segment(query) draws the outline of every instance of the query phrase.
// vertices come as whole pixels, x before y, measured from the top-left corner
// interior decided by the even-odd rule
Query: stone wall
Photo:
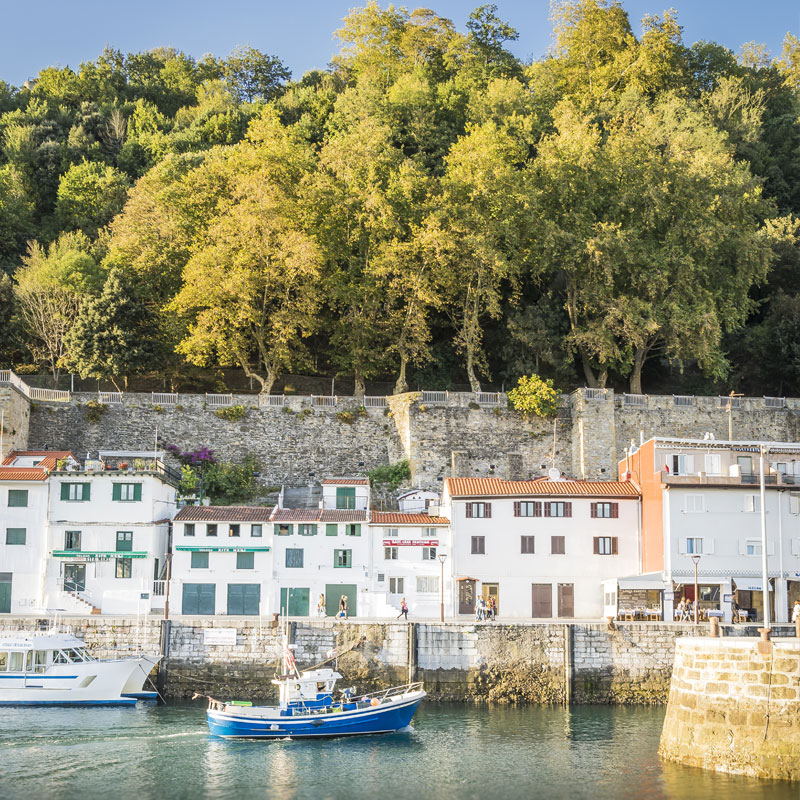
[[[667,711],[659,751],[663,758],[710,770],[756,777],[800,781],[800,640],[792,639],[775,642],[762,653],[753,638],[687,639],[678,642]]]
[[[3,413],[3,440],[0,455],[0,462],[10,450],[26,447],[29,437],[30,405],[28,399],[16,389],[10,386],[0,386],[0,409]]]
[[[246,453],[254,453],[262,464],[262,481],[265,486],[312,484],[325,476],[357,474],[408,458],[415,487],[438,489],[447,475],[525,478],[544,474],[553,464],[570,475],[591,480],[616,479],[618,463],[630,442],[657,436],[700,438],[709,430],[722,440],[728,436],[728,415],[717,398],[689,398],[680,406],[672,396],[646,396],[641,406],[631,405],[609,390],[579,390],[567,397],[556,422],[525,417],[508,408],[504,394],[498,406],[478,406],[470,393],[449,393],[443,403],[424,403],[419,391],[388,397],[386,409],[362,409],[356,398],[340,398],[334,407],[312,407],[311,397],[287,396],[285,407],[259,407],[257,395],[234,395],[234,403],[246,406],[248,415],[237,423],[218,418],[201,395],[180,395],[179,406],[153,406],[150,394],[125,394],[123,404],[110,404],[99,423],[89,423],[84,406],[95,394],[75,394],[71,403],[36,403],[32,408],[28,446],[72,449],[78,456],[99,449],[152,449],[156,428],[162,440],[190,450],[208,444],[224,459],[239,461]],[[763,398],[741,398],[741,408],[733,410],[733,432],[735,438],[792,441],[800,440],[800,399],[787,399],[785,408],[767,408]],[[27,428],[25,398],[14,393],[16,445]],[[0,389],[0,404],[7,393],[14,390]]]

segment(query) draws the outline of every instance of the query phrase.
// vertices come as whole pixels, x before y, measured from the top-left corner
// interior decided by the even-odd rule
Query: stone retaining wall
[[[30,405],[28,398],[11,386],[1,386],[0,391],[0,409],[3,413],[3,434],[2,448],[0,448],[0,463],[8,452],[15,449],[26,448],[29,436]]]
[[[758,642],[750,638],[685,639],[677,643],[669,700],[659,751],[663,758],[710,770],[757,777],[800,781],[800,639],[777,640],[767,652],[760,652]]]

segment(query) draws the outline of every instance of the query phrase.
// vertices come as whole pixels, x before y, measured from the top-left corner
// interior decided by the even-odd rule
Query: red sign
[[[438,546],[438,540],[428,539],[423,540],[423,539],[416,540],[410,539],[383,539],[383,546]]]

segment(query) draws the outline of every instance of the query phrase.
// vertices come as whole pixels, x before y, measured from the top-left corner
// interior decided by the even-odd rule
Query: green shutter
[[[141,501],[142,497],[142,484],[138,483],[134,485],[134,501]]]
[[[121,484],[115,483],[112,486],[112,501],[121,501]]]
[[[238,552],[236,555],[236,569],[254,569],[254,552]]]
[[[326,526],[326,536],[338,536],[338,525],[334,523],[327,523]]]
[[[61,483],[61,494],[60,498],[63,502],[63,500],[69,500],[69,483]]]
[[[6,544],[11,545],[24,545],[26,542],[26,528],[7,528],[6,535]]]
[[[28,507],[28,490],[26,489],[20,490],[10,489],[8,493],[8,507]]]
[[[355,536],[361,536],[361,525],[359,524],[354,524],[353,527],[353,531],[352,535]]]
[[[336,509],[355,509],[355,487],[338,487],[336,491]]]
[[[81,499],[84,501],[90,501],[90,495],[91,483],[82,483],[83,489]]]

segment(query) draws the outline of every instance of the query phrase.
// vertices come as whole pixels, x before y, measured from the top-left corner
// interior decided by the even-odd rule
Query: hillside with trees
[[[236,367],[265,393],[286,373],[349,378],[360,394],[368,381],[391,381],[395,389],[512,384],[533,372],[564,390],[579,385],[700,393],[800,394],[800,41],[788,34],[776,58],[751,42],[737,54],[712,42],[686,43],[672,11],[633,22],[617,0],[568,0],[553,7],[553,48],[539,60],[523,64],[506,47],[519,36],[494,5],[480,6],[459,26],[428,9],[382,8],[374,1],[349,13],[337,35],[340,47],[330,65],[294,80],[277,56],[242,47],[225,58],[194,59],[175,49],[126,54],[110,49],[76,69],[47,67],[23,89],[0,83],[0,366],[58,376],[70,372],[123,386],[131,377],[157,373],[179,389],[194,369]]]

